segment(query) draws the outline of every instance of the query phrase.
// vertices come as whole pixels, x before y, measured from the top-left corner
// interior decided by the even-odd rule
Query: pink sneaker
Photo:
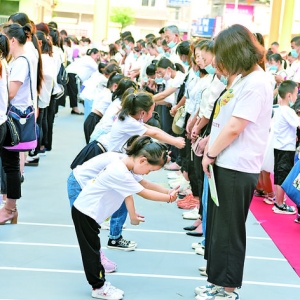
[[[110,273],[115,272],[117,268],[117,264],[107,258],[102,251],[103,250],[100,250],[101,260],[101,262],[104,268],[106,273]]]

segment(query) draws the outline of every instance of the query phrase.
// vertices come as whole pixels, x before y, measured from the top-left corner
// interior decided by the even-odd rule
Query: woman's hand
[[[139,225],[140,222],[145,222],[144,217],[145,216],[139,215],[139,214],[135,212],[135,214],[132,218],[131,216],[131,224],[134,225]]]
[[[275,79],[276,83],[280,84],[283,80],[284,82],[284,78],[280,75],[275,75]]]
[[[185,139],[182,137],[177,137],[175,138],[176,140],[174,144],[174,146],[180,149],[184,148],[185,146]]]
[[[201,130],[197,127],[199,126],[194,126],[192,129],[191,133],[191,137],[192,143],[196,141],[199,136]]]
[[[179,107],[177,106],[179,105],[174,105],[170,111],[170,115],[173,117],[174,117]]]
[[[215,158],[213,159],[208,158],[207,156],[207,152],[205,152],[203,157],[202,164],[203,170],[204,172],[207,176],[209,179],[211,176],[210,177],[209,166],[210,165],[214,164],[215,160]]]

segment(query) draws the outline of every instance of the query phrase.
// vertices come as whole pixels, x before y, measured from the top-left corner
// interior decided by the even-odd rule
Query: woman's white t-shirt
[[[186,74],[185,74],[180,71],[176,71],[176,74],[174,78],[172,80],[172,78],[167,81],[166,82],[166,89],[169,88],[177,88],[177,89],[172,95],[174,96],[171,98],[167,98],[163,100],[170,103],[171,103],[173,107],[176,104],[177,98],[179,91],[180,87],[183,83],[186,76]],[[172,100],[172,101],[169,100],[173,99]]]
[[[49,106],[50,99],[52,94],[52,90],[54,85],[54,81],[56,77],[56,70],[54,62],[54,58],[49,56],[49,54],[42,54],[43,75],[44,79],[42,83],[42,87],[38,98],[38,107],[43,108],[45,108]]]
[[[33,87],[31,87],[30,72],[29,68],[32,69],[31,63],[29,59],[24,57],[17,57],[9,66],[10,69],[9,82],[18,81],[22,83],[17,93],[14,98],[10,100],[10,103],[20,110],[22,111],[26,110],[28,106],[33,105],[31,90],[33,94]],[[26,56],[28,55],[23,55]]]
[[[137,120],[131,117],[132,116],[127,116],[123,122],[119,119],[117,119],[113,124],[110,133],[108,141],[109,141],[108,147],[108,151],[122,151],[123,146],[124,146],[129,138],[135,135],[140,135],[140,136],[144,135],[147,130],[143,123],[141,123]]]
[[[120,159],[110,164],[99,173],[96,178],[89,181],[83,189],[74,203],[74,205],[79,211],[95,220],[99,224],[101,223],[119,209],[125,198],[131,195],[141,192],[144,188],[137,180],[133,173],[129,171],[125,164]]]
[[[185,84],[185,91],[184,96],[186,97],[185,106],[185,111],[190,114],[192,114],[194,108],[192,102],[190,98],[190,93],[197,84],[200,79],[200,77],[196,76],[196,75],[193,69],[191,68],[189,71],[189,76]]]
[[[89,78],[94,72],[98,70],[98,65],[94,59],[89,55],[86,55],[82,57],[77,59],[69,65],[66,69],[68,73],[70,73],[77,74],[82,82],[83,82]]]
[[[101,93],[97,93],[97,94],[94,100],[92,108],[94,111],[94,109],[98,111],[103,115],[105,114],[108,108],[112,102],[112,93],[109,89],[104,87],[101,91]]]
[[[297,115],[295,111],[291,108],[287,106],[280,106],[276,111],[274,115],[273,126],[274,138],[273,147],[278,150],[295,151],[296,145],[296,137],[297,129],[300,125],[300,119]]]
[[[82,86],[82,90],[80,94],[80,97],[85,100],[95,100],[100,93],[102,92],[103,88],[107,86],[107,83],[108,79],[102,74],[97,70],[88,79],[83,82]]]
[[[5,59],[2,59],[1,62],[2,68],[2,72],[0,80],[0,124],[1,125],[6,121],[7,117],[6,115],[8,103],[8,89],[7,84],[8,76],[7,63]]]
[[[272,88],[268,76],[263,70],[253,72],[241,79],[237,79],[233,84],[231,88],[221,96],[216,107],[209,140],[209,148],[214,142],[231,117],[235,117],[250,121],[246,127],[232,143],[219,154],[216,160],[216,165],[225,168],[248,173],[260,173],[262,163],[268,138],[272,112],[273,94]]]

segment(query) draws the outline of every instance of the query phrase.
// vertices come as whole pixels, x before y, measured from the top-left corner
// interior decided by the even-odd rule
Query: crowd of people
[[[130,31],[121,32],[120,39],[110,44],[104,39],[101,45],[93,44],[89,38],[78,39],[59,29],[55,22],[34,24],[24,12],[11,15],[7,24],[2,25],[0,37],[1,62],[0,67],[1,116],[0,135],[2,167],[1,190],[5,204],[0,210],[0,224],[17,224],[18,212],[15,204],[21,196],[24,166],[39,166],[39,156],[52,149],[54,118],[59,109],[69,99],[72,115],[82,116],[86,145],[73,160],[68,181],[68,192],[73,220],[87,280],[92,288],[92,297],[102,299],[123,299],[124,292],[105,281],[105,273],[116,271],[116,263],[108,259],[100,249],[99,228],[110,230],[107,248],[133,252],[138,243],[124,239],[122,232],[128,212],[131,224],[136,225],[145,220],[135,210],[133,195],[137,194],[148,200],[178,203],[178,207],[189,210],[182,217],[196,221],[185,229],[188,235],[205,238],[200,242],[193,243],[192,247],[207,260],[207,265],[199,268],[201,275],[207,276],[208,285],[195,288],[196,300],[210,300],[220,296],[226,299],[239,300],[238,290],[242,284],[246,245],[246,220],[253,195],[261,197],[278,214],[297,214],[295,222],[300,224],[300,209],[286,204],[284,191],[281,186],[294,165],[300,110],[297,100],[300,80],[300,36],[291,40],[291,52],[279,52],[279,44],[274,42],[269,50],[265,49],[263,37],[258,33],[252,33],[242,25],[234,25],[220,32],[213,40],[199,38],[189,41],[182,41],[177,26],[173,25],[162,28],[157,35],[149,34],[136,42]],[[24,111],[30,104],[34,107],[39,134],[36,148],[29,151],[25,158],[24,152],[11,151],[3,146],[8,134],[6,118],[8,104]],[[164,167],[168,172],[170,190],[146,180],[141,176]],[[84,113],[80,109],[79,102],[84,103]],[[274,174],[274,190],[270,174]]]

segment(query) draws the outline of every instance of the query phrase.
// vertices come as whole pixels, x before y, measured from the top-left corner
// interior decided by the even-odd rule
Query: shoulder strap
[[[32,88],[31,74],[30,69],[30,64],[26,56],[20,55],[22,56],[17,57],[19,58],[21,57],[25,58],[26,62],[27,61],[29,72],[30,86],[31,98],[34,103]]]

